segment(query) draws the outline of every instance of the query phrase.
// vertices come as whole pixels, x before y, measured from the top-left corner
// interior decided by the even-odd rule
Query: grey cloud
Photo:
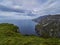
[[[2,11],[13,12],[24,13],[26,11],[22,9],[17,10],[19,9],[15,9],[11,8],[1,5],[0,6],[0,11]]]

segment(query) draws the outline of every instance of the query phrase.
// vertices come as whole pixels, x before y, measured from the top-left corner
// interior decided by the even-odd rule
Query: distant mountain
[[[55,14],[57,15],[48,15],[37,18],[35,21],[37,21],[39,24],[36,25],[35,29],[37,33],[39,36],[50,37],[60,37],[60,14]]]

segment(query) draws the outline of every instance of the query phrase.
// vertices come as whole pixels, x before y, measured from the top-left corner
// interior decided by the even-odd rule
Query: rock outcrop
[[[60,37],[60,15],[59,14],[57,15],[50,15],[44,16],[41,18],[35,19],[40,21],[38,21],[39,25],[38,23],[35,28],[36,32],[39,36],[46,37]]]

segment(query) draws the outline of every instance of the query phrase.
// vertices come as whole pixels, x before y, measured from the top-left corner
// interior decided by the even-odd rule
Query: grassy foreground
[[[31,35],[32,36],[25,36],[21,35],[18,31],[18,27],[12,24],[5,23],[1,23],[3,24],[0,24],[0,45],[60,45],[60,39],[58,38],[49,38],[47,39],[48,38],[43,38]]]

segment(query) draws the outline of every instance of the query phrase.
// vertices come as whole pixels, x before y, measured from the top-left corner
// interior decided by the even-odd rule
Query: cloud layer
[[[60,5],[60,0],[0,0],[0,19],[18,19],[16,20],[25,19],[32,19],[37,17],[40,16],[48,14],[59,14],[60,12],[60,7],[59,3]]]

